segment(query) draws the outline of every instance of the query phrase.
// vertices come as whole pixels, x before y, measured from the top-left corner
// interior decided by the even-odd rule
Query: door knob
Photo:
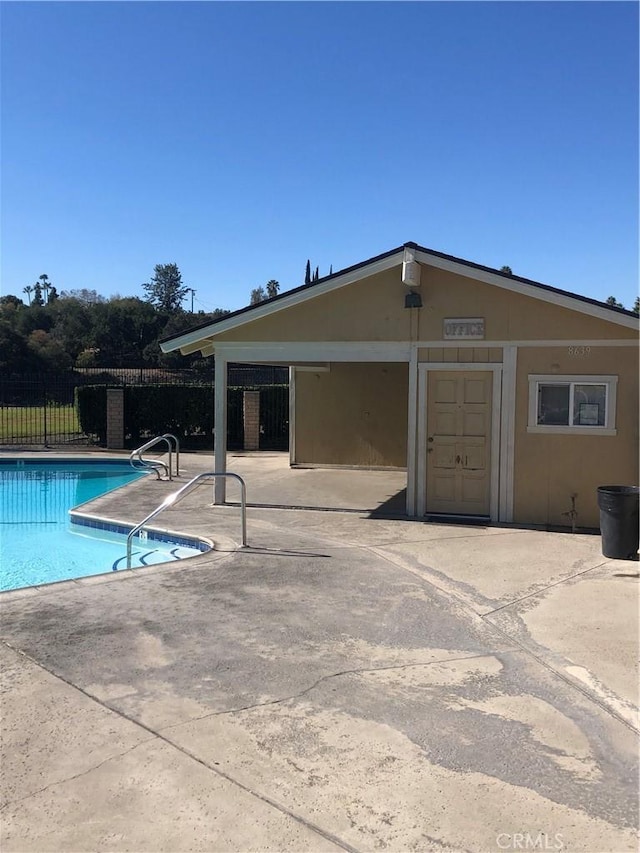
[[[428,438],[428,442],[433,442],[434,440],[435,439],[431,436],[429,437]]]

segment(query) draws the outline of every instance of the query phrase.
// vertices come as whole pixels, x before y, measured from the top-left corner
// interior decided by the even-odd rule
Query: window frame
[[[527,433],[617,436],[616,421],[616,404],[618,375],[590,375],[530,374],[528,378],[529,384],[529,405]],[[605,385],[605,422],[603,426],[589,426],[570,423],[563,425],[547,425],[537,423],[539,385],[569,385],[569,420],[573,419],[574,395],[574,385]]]

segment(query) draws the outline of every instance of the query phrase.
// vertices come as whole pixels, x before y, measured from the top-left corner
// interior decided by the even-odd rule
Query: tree
[[[614,296],[609,296],[606,300],[606,304],[612,307],[623,308],[624,308],[623,304],[617,300]]]
[[[0,317],[0,374],[5,375],[34,370],[38,370],[41,366],[37,357],[28,346],[27,340],[15,327],[12,321]]]
[[[27,338],[34,330],[43,330],[47,332],[52,328],[54,322],[50,312],[45,306],[37,305],[34,303],[26,310],[16,312],[15,319],[15,325],[17,330]]]
[[[188,287],[183,285],[181,273],[175,263],[168,264],[157,264],[154,268],[154,274],[151,281],[142,285],[147,294],[147,300],[162,312],[169,314],[182,311],[181,303],[189,291]]]
[[[306,264],[305,277],[305,285],[307,285],[311,283],[311,272],[310,259],[308,259]]]
[[[633,307],[633,311],[636,313],[640,313],[640,296],[636,296]]]
[[[19,307],[24,307],[23,301],[16,296],[12,294],[8,294],[0,297],[0,311],[7,311],[5,310],[13,311],[18,310]]]
[[[41,290],[44,294],[46,303],[48,303],[49,292],[52,286],[48,278],[47,274],[43,274],[39,276],[39,279]]]
[[[99,294],[96,290],[81,288],[82,289],[63,290],[60,294],[60,298],[65,299],[75,299],[87,305],[102,303],[106,301],[104,297]]]
[[[266,283],[266,290],[268,298],[273,298],[278,295],[279,287],[279,281],[272,279]]]
[[[32,305],[41,307],[44,306],[44,300],[42,294],[42,287],[40,281],[36,281],[33,289],[34,297],[33,295]]]
[[[51,332],[55,339],[59,341],[63,348],[70,356],[74,363],[80,353],[91,345],[92,321],[94,306],[76,298],[69,297],[52,300],[50,295],[50,303],[45,310],[49,313],[53,321]],[[33,313],[25,310],[24,314]]]
[[[508,275],[512,275],[513,273],[511,267],[507,265],[503,265],[500,269],[500,272],[504,273]]]
[[[319,277],[319,268],[320,267],[316,266],[313,276],[312,281],[314,282],[318,281]]]
[[[31,303],[31,294],[33,291],[33,287],[30,285],[28,285],[23,288],[23,292],[27,295],[29,302],[29,306]]]
[[[48,332],[41,329],[36,329],[29,336],[27,344],[29,349],[33,354],[39,363],[39,369],[50,370],[54,370],[67,369],[73,366],[73,361],[57,339]]]
[[[250,305],[254,305],[258,304],[262,302],[267,298],[267,294],[263,287],[260,287],[252,289],[250,297]]]
[[[86,349],[94,351],[93,360],[98,366],[115,367],[138,367],[144,362],[144,351],[149,344],[157,340],[164,319],[149,302],[136,297],[127,297],[116,300],[111,300],[95,305],[91,310],[92,331]]]
[[[231,312],[223,309],[216,309],[208,313],[200,312],[196,314],[187,312],[176,313],[170,316],[165,326],[161,329],[159,337],[164,338],[179,334],[192,328],[195,323],[212,323]],[[206,367],[207,361],[197,352],[186,356],[177,351],[170,353],[161,353],[157,339],[145,349],[145,360],[150,361],[154,360],[160,366],[170,368],[181,368]]]

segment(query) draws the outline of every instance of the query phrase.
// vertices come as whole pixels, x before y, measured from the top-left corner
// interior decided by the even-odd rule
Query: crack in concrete
[[[382,548],[392,546],[410,544],[449,541],[461,541],[467,539],[474,539],[484,535],[480,532],[476,533],[469,533],[465,535],[442,537],[432,537],[416,539],[411,539],[405,538],[394,541],[385,542],[381,545],[365,546],[366,547],[374,547]],[[494,533],[488,534],[492,537],[505,536],[513,536],[520,531],[506,531],[499,533]]]
[[[389,541],[385,541],[379,544],[365,545],[358,543],[346,543],[341,539],[331,536],[318,534],[315,530],[305,528],[302,532],[306,535],[314,538],[332,542],[335,550],[348,550],[361,549],[370,550],[378,548],[381,549],[388,547],[400,545],[447,541],[461,541],[467,539],[474,539],[484,535],[480,532],[476,533],[469,533],[465,535],[442,537],[422,537],[415,539],[405,537],[401,539]],[[518,531],[514,530],[510,530],[499,533],[492,533],[491,536],[514,536]]]
[[[151,742],[158,738],[154,736],[145,739],[119,753],[110,756],[89,768],[72,776],[62,778],[54,781],[45,786],[26,795],[13,800],[8,800],[0,804],[0,811],[12,806],[30,799],[50,789],[66,783],[74,781],[87,775],[107,764],[112,761],[123,757],[143,745]]]
[[[429,666],[437,664],[458,662],[467,660],[480,659],[497,655],[497,653],[489,651],[485,653],[469,655],[453,658],[441,658],[424,662],[418,662],[375,667],[366,667],[340,671],[322,676],[311,685],[303,690],[288,696],[231,709],[216,711],[192,718],[186,721],[164,727],[159,731],[166,732],[196,722],[218,716],[229,715],[264,707],[281,704],[289,701],[298,699],[311,692],[323,682],[344,676],[373,673]]]
[[[557,581],[538,588],[532,592],[504,604],[498,607],[479,615],[484,618],[497,612],[513,606],[530,598],[537,596],[554,587],[560,585],[580,576],[588,573],[605,565],[610,560],[605,560],[598,564],[571,575],[562,578]]]
[[[423,834],[422,838],[427,840],[431,844],[438,848],[440,850],[449,851],[453,851],[453,853],[472,853],[472,851],[467,848],[460,848],[441,841],[429,835]]]

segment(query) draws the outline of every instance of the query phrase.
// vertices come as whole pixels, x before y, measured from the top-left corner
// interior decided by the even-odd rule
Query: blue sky
[[[3,2],[2,7],[2,293],[18,293],[44,272],[60,290],[86,287],[104,294],[139,295],[157,263],[177,262],[186,285],[195,288],[195,309],[238,308],[248,303],[251,289],[275,277],[283,290],[302,284],[307,257],[324,275],[410,241],[488,266],[510,265],[516,274],[602,300],[612,293],[630,308],[638,289],[638,4],[631,2],[279,2]]]

